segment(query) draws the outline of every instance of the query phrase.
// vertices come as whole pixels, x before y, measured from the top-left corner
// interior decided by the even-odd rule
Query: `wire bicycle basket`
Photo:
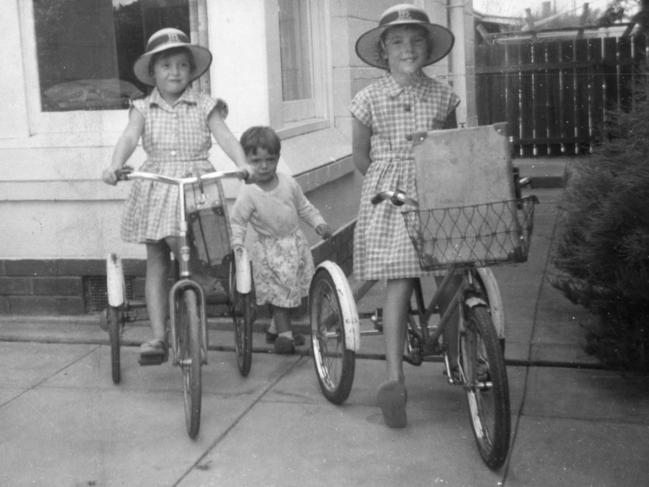
[[[402,213],[407,231],[418,255],[420,265],[423,270],[437,270],[453,265],[473,265],[484,266],[507,262],[525,262],[528,256],[533,227],[534,205],[539,201],[534,195],[519,199],[465,206],[422,210],[409,210]]]

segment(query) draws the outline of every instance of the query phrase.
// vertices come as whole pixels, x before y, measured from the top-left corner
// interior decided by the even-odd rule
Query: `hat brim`
[[[423,66],[429,65],[439,61],[447,55],[453,47],[455,39],[453,33],[443,25],[407,20],[402,22],[396,21],[389,24],[377,27],[361,35],[356,42],[355,49],[359,58],[369,65],[385,70],[389,69],[387,61],[380,56],[380,39],[383,33],[389,28],[401,25],[417,25],[425,28],[428,32],[432,44],[432,48],[426,61]]]
[[[149,71],[149,66],[152,56],[157,53],[178,47],[183,47],[189,49],[193,56],[195,67],[190,76],[190,81],[197,79],[209,69],[212,61],[212,54],[206,47],[179,42],[175,43],[166,43],[153,50],[147,52],[139,57],[134,64],[133,70],[137,79],[143,83],[151,86],[155,86],[155,81]]]

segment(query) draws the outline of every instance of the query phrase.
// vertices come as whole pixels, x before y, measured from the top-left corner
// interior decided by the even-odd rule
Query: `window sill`
[[[276,131],[281,139],[287,139],[312,132],[330,128],[330,121],[323,119],[312,119],[312,120],[296,122],[291,124],[286,125]]]

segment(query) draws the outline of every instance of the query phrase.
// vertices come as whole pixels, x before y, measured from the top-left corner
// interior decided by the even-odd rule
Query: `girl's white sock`
[[[277,330],[274,318],[271,317],[270,323],[267,331],[272,334],[277,334]]]

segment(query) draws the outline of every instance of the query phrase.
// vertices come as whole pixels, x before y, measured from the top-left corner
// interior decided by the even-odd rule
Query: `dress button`
[[[174,149],[172,152],[171,150],[171,155],[174,156],[176,156],[177,153]]]

